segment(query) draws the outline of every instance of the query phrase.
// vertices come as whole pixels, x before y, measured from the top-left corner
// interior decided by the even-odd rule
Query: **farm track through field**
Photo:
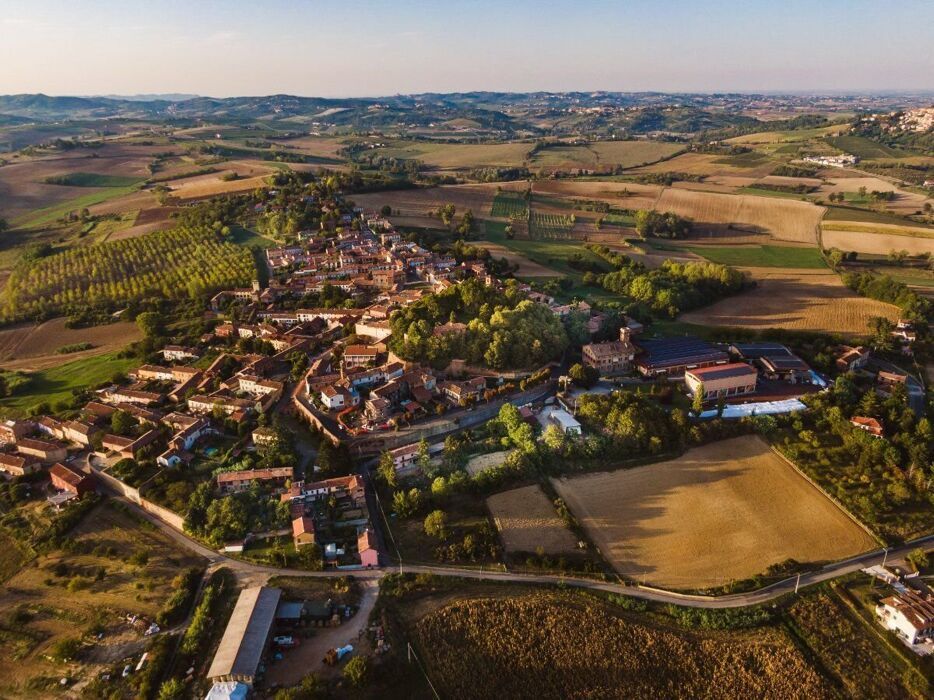
[[[606,582],[556,575],[539,575],[435,566],[388,565],[381,568],[355,571],[354,576],[366,579],[377,579],[388,573],[405,573],[426,574],[499,582],[550,585],[562,585],[628,596],[645,600],[691,607],[714,609],[736,608],[765,603],[794,592],[797,585],[802,588],[833,579],[881,562],[884,555],[892,559],[903,557],[916,548],[934,549],[934,534],[885,551],[879,550],[825,566],[817,570],[786,579],[756,591],[717,597],[682,594],[643,586]],[[210,549],[164,522],[128,499],[114,496],[130,507],[141,517],[150,522],[174,539],[177,543],[206,558],[213,567],[226,567],[232,570],[243,585],[262,585],[272,576],[338,577],[348,575],[346,571],[311,572],[257,565],[229,557]]]

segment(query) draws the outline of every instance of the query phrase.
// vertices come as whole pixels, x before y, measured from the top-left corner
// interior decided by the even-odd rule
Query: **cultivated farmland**
[[[16,361],[15,369],[39,368],[36,362],[50,361],[54,364],[60,364],[64,361],[120,349],[124,346],[139,339],[141,334],[136,324],[123,322],[83,328],[66,328],[65,318],[57,318],[37,324],[24,324],[0,330],[0,360],[6,367],[11,360]],[[68,355],[54,354],[59,347],[90,342],[93,348],[82,352]]]
[[[764,573],[767,568],[793,558],[800,562],[830,561],[874,548],[874,540],[821,492],[811,485],[756,437],[746,436],[695,448],[676,460],[624,470],[553,480],[555,487],[599,548],[620,574],[651,583],[677,589],[716,587]]]
[[[424,615],[412,624],[416,646],[442,697],[461,698],[654,698],[673,697],[738,698],[816,698],[831,695],[831,688],[785,634],[765,628],[751,632],[722,633],[698,632],[621,614],[609,604],[571,594],[530,592],[524,595],[518,594],[458,599]]]
[[[564,525],[556,513],[554,505],[547,498],[537,484],[492,495],[487,500],[487,505],[498,529],[507,552],[536,552],[540,547],[545,554],[558,555],[576,551],[576,542],[574,536]]]
[[[691,218],[700,232],[707,230],[722,234],[727,226],[755,233],[767,234],[777,239],[814,244],[823,209],[807,202],[773,197],[762,197],[743,195],[731,195],[667,188],[662,194],[655,207],[658,211],[671,212]]]
[[[906,251],[911,255],[922,255],[926,253],[934,253],[934,229],[906,226],[853,222],[829,221],[822,224],[822,240],[825,248],[835,247],[844,251],[855,251],[861,253],[885,255],[893,251]]]
[[[512,217],[523,218],[527,215],[529,206],[527,201],[522,193],[511,191],[503,191],[497,193],[493,200],[490,212],[490,216],[497,217],[508,218]]]
[[[684,314],[678,318],[685,322],[707,326],[721,326],[760,329],[776,328],[854,334],[866,334],[870,317],[882,316],[895,320],[900,315],[894,305],[859,296],[845,286],[836,274],[817,270],[769,268],[746,268],[758,285],[754,288],[715,303],[710,306]]]
[[[234,243],[223,241],[210,229],[190,230],[179,228],[135,238],[72,249],[39,259],[14,271],[3,290],[4,315],[11,319],[29,317],[41,311],[68,313],[95,304],[119,304],[153,294],[160,294],[169,299],[189,298],[224,287],[248,285],[256,275],[252,254]]]

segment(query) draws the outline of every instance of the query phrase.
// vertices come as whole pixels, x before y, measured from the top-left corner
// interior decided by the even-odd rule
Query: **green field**
[[[231,231],[230,240],[237,244],[249,247],[255,246],[264,249],[280,245],[277,241],[263,236],[251,230],[241,226],[237,225],[231,227]]]
[[[818,248],[808,247],[764,246],[684,246],[685,249],[715,263],[734,266],[796,268],[805,269],[821,269],[826,267]]]
[[[118,353],[110,353],[63,364],[33,373],[28,393],[0,399],[0,413],[11,415],[24,415],[31,408],[46,401],[53,406],[59,401],[71,399],[73,395],[73,390],[82,390],[94,387],[108,381],[117,373],[123,373],[138,363],[138,359],[118,357]]]
[[[77,187],[91,187],[95,188],[102,187],[129,187],[141,183],[142,179],[134,177],[81,172],[76,172],[45,178],[45,184],[50,184]]]
[[[108,200],[129,194],[137,189],[134,185],[123,187],[110,187],[45,208],[34,211],[12,222],[14,227],[21,228],[33,228],[47,225],[72,212],[98,204]]]
[[[894,158],[906,157],[906,153],[892,148],[863,137],[845,135],[827,139],[830,144],[839,149],[863,159]]]
[[[508,218],[512,217],[523,218],[527,215],[528,209],[528,203],[522,194],[509,191],[501,191],[496,194],[493,201],[491,209],[491,216],[498,217]]]
[[[769,155],[756,151],[748,152],[733,156],[727,156],[714,160],[713,163],[721,165],[725,165],[742,168],[752,168],[762,165],[770,160]]]
[[[893,214],[855,207],[837,206],[827,206],[823,221],[843,221],[888,224],[900,226],[927,227],[926,225]]]

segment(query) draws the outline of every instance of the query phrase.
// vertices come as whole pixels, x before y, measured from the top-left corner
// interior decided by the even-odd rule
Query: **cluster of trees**
[[[59,254],[42,257],[17,267],[4,287],[2,314],[6,320],[44,317],[50,314],[78,312],[89,306],[102,305],[112,310],[131,301],[159,295],[170,300],[199,298],[220,288],[249,285],[256,275],[253,258],[248,250],[226,241],[211,229],[181,227],[135,238],[103,243],[93,246],[72,248]]]
[[[934,306],[929,299],[920,296],[906,285],[895,280],[887,275],[879,275],[869,272],[847,272],[842,275],[843,282],[851,289],[863,296],[893,304],[902,309],[907,317],[918,320],[928,320],[934,312]]]
[[[502,370],[537,367],[558,357],[567,348],[568,340],[562,323],[546,306],[529,301],[513,281],[508,281],[502,291],[489,287],[474,279],[469,279],[437,294],[431,294],[394,314],[391,321],[393,333],[389,342],[391,349],[400,356],[408,360],[425,362],[442,369],[454,358],[465,359],[470,365],[480,365]],[[450,321],[466,323],[466,330],[461,333],[434,334],[435,327]]]
[[[215,498],[212,482],[203,482],[196,487],[190,498],[184,524],[186,531],[202,537],[217,546],[234,539],[241,539],[249,532],[260,532],[287,527],[290,520],[288,504],[269,497],[256,482],[248,490],[221,498]]]
[[[709,304],[721,298],[737,293],[743,288],[744,280],[740,272],[724,265],[705,262],[678,263],[667,259],[658,269],[650,270],[621,254],[606,250],[601,246],[592,246],[591,250],[612,264],[618,270],[602,275],[587,273],[583,276],[586,284],[598,284],[609,291],[627,296],[657,312],[672,318],[682,312]]]
[[[635,215],[635,229],[639,236],[643,238],[653,237],[673,239],[683,238],[691,232],[692,220],[673,213],[664,213],[652,210],[638,210]]]
[[[916,415],[909,407],[905,387],[896,385],[888,398],[879,397],[871,385],[861,389],[848,377],[838,377],[830,392],[812,395],[807,400],[810,410],[768,420],[774,427],[770,435],[786,455],[818,481],[862,520],[888,538],[906,538],[928,532],[934,523],[934,493],[929,489],[934,476],[934,430],[929,417]],[[885,437],[874,437],[851,425],[848,419],[855,415],[873,417],[883,425]]]

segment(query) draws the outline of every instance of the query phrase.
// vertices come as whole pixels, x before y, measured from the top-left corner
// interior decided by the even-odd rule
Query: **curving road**
[[[827,565],[820,569],[789,578],[755,591],[715,597],[677,593],[640,585],[630,585],[548,574],[527,574],[436,566],[410,565],[361,570],[341,571],[334,570],[315,572],[259,565],[230,557],[209,548],[169,525],[133,502],[119,496],[113,496],[131,507],[143,518],[152,523],[180,545],[207,559],[212,567],[224,566],[232,570],[241,582],[247,584],[265,583],[270,576],[333,577],[349,575],[365,579],[378,579],[390,572],[423,573],[472,579],[534,584],[563,584],[567,586],[624,595],[649,601],[710,609],[735,608],[764,603],[795,591],[796,585],[803,588],[860,570],[874,564],[881,564],[885,556],[895,559],[903,557],[916,548],[934,549],[934,534],[886,551],[881,549]]]

